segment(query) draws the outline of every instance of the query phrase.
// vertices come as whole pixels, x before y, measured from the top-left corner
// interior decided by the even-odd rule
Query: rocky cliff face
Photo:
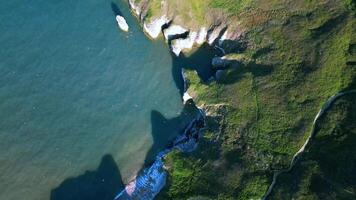
[[[189,51],[194,47],[198,47],[205,42],[213,46],[216,45],[223,45],[224,40],[236,41],[242,36],[243,32],[241,29],[228,28],[231,23],[231,27],[238,27],[236,22],[233,23],[228,21],[224,13],[210,8],[210,13],[205,13],[206,20],[203,22],[197,22],[199,21],[194,19],[186,20],[182,20],[182,13],[173,12],[171,6],[172,2],[165,0],[158,2],[155,0],[140,0],[142,1],[129,0],[130,6],[133,11],[138,17],[143,25],[145,33],[151,38],[154,39],[158,38],[162,33],[165,38],[170,41],[171,49],[178,56],[183,51]],[[182,2],[183,4],[187,2]]]

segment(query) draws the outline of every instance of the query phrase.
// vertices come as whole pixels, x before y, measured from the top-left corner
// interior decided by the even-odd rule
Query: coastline
[[[152,200],[161,190],[165,185],[168,174],[163,160],[166,155],[173,150],[177,149],[182,152],[191,152],[195,150],[198,144],[199,139],[205,126],[205,118],[206,114],[204,110],[196,105],[193,98],[188,93],[188,87],[187,78],[183,68],[181,72],[184,84],[182,99],[182,104],[191,104],[199,111],[195,119],[192,120],[186,127],[183,133],[177,136],[173,142],[173,145],[160,152],[156,157],[155,161],[149,166],[144,168],[132,181],[127,184],[123,190],[119,192],[115,198],[115,200],[135,199]],[[128,0],[131,12],[141,23],[142,30],[148,38],[155,40],[156,39],[163,36],[168,44],[170,50],[177,57],[184,51],[191,51],[194,47],[199,48],[202,44],[206,43],[210,46],[219,50],[225,55],[224,49],[220,46],[226,38],[226,30],[223,39],[221,32],[226,29],[225,25],[219,26],[211,30],[207,30],[205,27],[201,27],[198,32],[191,31],[179,25],[172,24],[172,20],[169,20],[166,15],[163,15],[159,18],[157,18],[148,23],[144,21],[143,11],[139,6],[135,4],[133,0]],[[216,78],[215,72],[212,78]],[[213,60],[209,61],[213,64]]]
[[[125,187],[115,198],[115,200],[136,199],[148,200],[152,200],[161,190],[165,186],[168,173],[165,169],[166,169],[163,159],[167,154],[175,149],[177,149],[182,152],[191,152],[195,150],[198,144],[199,138],[205,126],[205,113],[202,109],[198,108],[198,112],[196,118],[194,119],[187,125],[182,134],[178,135],[174,141],[172,146],[167,148],[162,151],[157,155],[155,160],[151,166],[144,168],[142,172],[138,174],[136,178],[128,184]],[[195,106],[194,102],[189,102],[191,103]]]
[[[155,16],[150,15],[150,19],[146,19],[145,17],[147,10],[145,11],[145,6],[135,5],[132,0],[129,0],[131,8],[135,14],[139,17],[140,21],[143,26],[143,30],[148,37],[154,39],[161,36],[157,29],[161,28],[161,33],[168,43],[170,50],[178,57],[181,52],[186,52],[190,51],[194,48],[200,46],[200,43],[206,43],[210,46],[215,48],[221,51],[223,55],[220,57],[216,57],[211,61],[214,68],[215,76],[212,77],[216,80],[220,80],[221,77],[225,76],[230,64],[234,63],[235,64],[245,64],[250,62],[249,58],[244,58],[245,55],[237,53],[233,54],[229,46],[231,41],[240,41],[243,31],[237,27],[237,31],[232,31],[231,27],[227,24],[221,21],[213,25],[207,30],[203,27],[191,29],[174,21],[174,17],[167,16],[161,13]],[[313,136],[313,132],[315,128],[315,124],[320,116],[323,114],[325,109],[331,105],[330,101],[335,99],[339,96],[337,95],[330,98],[325,104],[316,116],[312,125],[312,132],[301,148],[298,147],[297,152],[293,155],[292,159],[285,162],[290,164],[286,166],[288,171],[293,167]],[[258,196],[264,199],[268,196],[274,185],[279,174],[287,170],[279,170],[279,172],[274,172],[272,183],[268,182],[265,189]],[[196,96],[192,91],[193,97],[187,92],[187,86],[185,81],[183,97],[183,103],[186,103],[187,101],[196,97]],[[161,18],[166,19],[166,23],[158,23]],[[199,29],[203,30],[207,33],[199,34]],[[261,60],[253,64],[257,65],[261,64]],[[264,48],[260,48],[267,51],[269,47]],[[194,99],[199,103],[199,98]],[[183,71],[182,73],[183,79],[185,79]],[[253,54],[258,55],[257,51]],[[147,23],[151,25],[147,27]],[[135,13],[136,10],[140,11]]]

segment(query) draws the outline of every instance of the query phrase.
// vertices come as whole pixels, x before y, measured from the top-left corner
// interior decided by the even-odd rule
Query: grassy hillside
[[[173,152],[165,159],[170,173],[168,184],[157,199],[258,199],[262,197],[271,182],[273,170],[287,168],[292,157],[303,144],[310,133],[314,117],[325,101],[331,96],[341,91],[356,87],[356,74],[355,5],[353,0],[273,0],[269,1],[261,0],[205,0],[177,1],[168,1],[169,8],[177,17],[177,21],[192,26],[206,23],[210,11],[227,17],[228,24],[233,27],[238,26],[244,33],[241,41],[230,41],[224,44],[228,53],[227,57],[238,60],[227,69],[219,80],[204,84],[192,70],[187,73],[190,83],[189,91],[198,105],[204,105],[213,116],[208,118],[208,129],[200,142],[198,150],[190,154]],[[306,162],[318,163],[299,167],[303,176],[298,184],[305,189],[294,188],[290,185],[278,186],[274,199],[280,199],[282,196],[309,199],[320,197],[315,193],[323,188],[308,189],[315,173],[321,175],[314,180],[324,183],[330,174],[322,172],[315,156],[320,150],[316,150]],[[155,16],[163,10],[159,1],[154,0],[150,2],[149,17]],[[324,152],[343,152],[343,142],[337,143],[331,138],[328,144],[334,148],[324,148]],[[350,115],[335,114],[333,124],[339,128],[344,121],[349,121]],[[339,183],[341,179],[335,178],[339,194],[344,189],[355,193],[354,188],[348,188],[347,184]],[[356,113],[355,106],[348,106],[347,110]],[[339,157],[339,162],[346,162],[347,157]],[[354,95],[350,101],[356,101]],[[330,130],[326,128],[324,135]],[[285,181],[290,182],[291,177]]]
[[[325,199],[356,199],[356,147],[355,143],[356,139],[356,104],[355,106],[356,95],[350,95],[339,100],[334,104],[332,108],[322,120],[315,139],[303,158],[290,173],[282,174],[270,199]]]

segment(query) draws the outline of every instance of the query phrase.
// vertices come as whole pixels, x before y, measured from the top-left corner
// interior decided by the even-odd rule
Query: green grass
[[[162,16],[158,16],[155,15],[160,15],[161,13],[161,1],[159,0],[150,0],[149,3],[149,7],[146,15],[146,19],[149,21],[154,17],[156,16],[157,17],[161,17]]]
[[[200,196],[205,196],[217,195],[218,190],[219,186],[213,188],[215,181],[215,175],[211,173],[211,170],[207,170],[203,165],[203,162],[200,161],[187,156],[177,151],[173,151],[165,158],[165,162],[168,167],[168,169],[170,176],[168,179],[167,184],[163,191],[156,199],[188,199],[189,197]]]
[[[356,127],[354,122],[356,121],[356,107],[353,102],[356,100],[356,94],[344,97],[336,102],[330,111],[328,111],[319,124],[320,128],[315,139],[302,160],[297,164],[293,170],[289,173],[281,175],[273,193],[270,199],[290,199],[298,197],[301,199],[356,199],[356,175],[355,171],[356,161],[356,150],[354,142],[356,139]]]
[[[170,153],[166,161],[169,166],[170,177],[166,189],[160,194],[163,199],[185,199],[195,196],[203,196],[215,199],[248,199],[261,197],[270,183],[273,170],[287,168],[293,155],[298,151],[310,133],[314,117],[327,99],[338,92],[356,87],[356,69],[349,61],[354,59],[355,18],[349,2],[344,0],[326,1],[302,0],[298,1],[284,0],[263,1],[237,0],[211,0],[209,4],[203,4],[201,0],[197,0],[178,4],[171,2],[181,20],[193,20],[192,24],[202,23],[205,8],[223,10],[232,19],[239,19],[238,24],[244,31],[243,42],[248,46],[226,56],[240,61],[237,66],[231,66],[220,80],[207,83],[203,83],[194,71],[186,71],[189,82],[188,92],[192,96],[197,105],[212,106],[216,105],[214,112],[222,113],[223,117],[211,117],[207,133],[196,152],[187,155],[176,152]],[[303,199],[319,198],[309,188],[315,180],[325,179],[321,165],[315,160],[308,160],[307,173],[302,174],[300,184],[301,189],[291,195]],[[324,152],[334,152],[331,148]],[[343,149],[340,145],[334,149]],[[334,120],[335,126],[340,126]],[[345,144],[344,140],[339,144]]]
[[[158,18],[165,14],[172,18],[174,21],[176,23],[187,28],[196,29],[206,24],[206,17],[208,5],[208,1],[202,0],[172,0],[168,2],[168,6],[164,6],[161,4],[161,0],[149,0],[148,8],[147,9],[146,20],[150,21],[156,18]]]
[[[211,7],[215,8],[219,8],[223,9],[227,11],[229,15],[237,15],[250,6],[254,2],[251,0],[212,0],[210,4]]]

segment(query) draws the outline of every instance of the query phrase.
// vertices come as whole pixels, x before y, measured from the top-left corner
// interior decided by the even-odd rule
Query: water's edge
[[[173,150],[177,149],[182,152],[191,152],[195,150],[198,144],[198,140],[202,133],[205,126],[205,119],[206,115],[203,109],[196,106],[193,99],[187,94],[188,86],[183,67],[181,73],[184,84],[182,98],[184,104],[188,104],[198,110],[197,115],[185,128],[182,134],[178,135],[171,146],[160,152],[156,157],[152,165],[145,168],[136,176],[136,178],[126,185],[124,189],[118,193],[114,200],[138,199],[143,200],[152,200],[161,190],[166,185],[167,172],[164,167],[163,157]],[[138,20],[141,21],[142,30],[148,38],[155,39],[155,37],[150,37],[149,30],[143,22],[139,12],[136,11],[137,8],[132,0],[128,0],[130,8],[131,14],[137,17]],[[162,32],[169,27],[169,22],[156,23],[154,28],[159,27],[161,33]],[[222,52],[223,56],[226,52],[220,47],[214,43],[208,43],[208,45]],[[180,34],[172,33],[172,35],[175,39],[184,38],[184,35]],[[170,40],[167,41],[170,51],[174,52],[174,49]],[[215,79],[214,75],[209,79]],[[195,48],[200,48],[199,45]]]
[[[197,108],[192,99],[188,103],[198,109],[197,115],[185,128],[183,133],[178,136],[174,141],[172,146],[167,148],[159,153],[156,158],[153,164],[149,167],[143,170],[135,179],[125,186],[125,187],[115,198],[115,200],[137,199],[144,200],[152,200],[161,190],[165,186],[166,182],[167,174],[164,164],[163,159],[165,155],[175,149],[177,149],[183,152],[189,152],[194,151],[197,146],[199,138],[205,125],[205,113],[203,109]],[[184,82],[184,93],[187,90],[186,85],[186,80],[184,75],[184,71],[182,71],[182,74]]]

